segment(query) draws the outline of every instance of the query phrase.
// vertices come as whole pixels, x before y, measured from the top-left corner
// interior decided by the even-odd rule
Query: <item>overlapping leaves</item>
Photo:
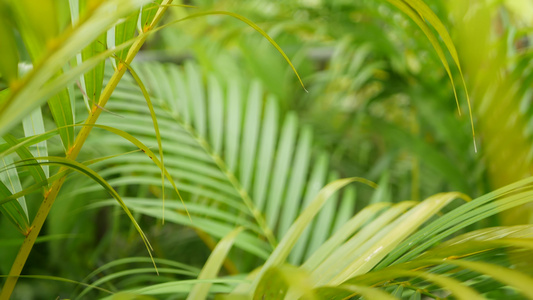
[[[477,282],[487,277],[498,281],[496,261],[489,258],[497,249],[516,246],[508,239],[499,239],[499,246],[489,243],[478,243],[488,256],[480,256],[467,241],[438,252],[447,257],[489,259],[492,264],[472,264],[460,261],[442,262],[428,254],[420,255],[443,240],[477,221],[509,208],[531,201],[531,179],[525,180],[472,201],[439,218],[434,217],[442,208],[456,198],[468,199],[460,193],[438,194],[422,202],[402,202],[394,205],[379,203],[367,207],[352,217],[348,216],[340,220],[336,209],[340,204],[334,193],[351,180],[337,180],[318,193],[327,175],[327,159],[319,155],[312,170],[300,167],[302,154],[309,162],[310,132],[301,131],[297,145],[287,145],[295,142],[297,119],[289,113],[278,131],[278,113],[275,100],[262,92],[259,84],[243,85],[231,79],[227,83],[214,77],[203,80],[194,64],[187,63],[184,68],[151,63],[136,66],[153,97],[165,148],[165,159],[170,174],[177,179],[182,190],[186,192],[192,223],[184,214],[183,208],[176,202],[167,203],[166,217],[168,221],[196,228],[218,238],[223,238],[236,226],[247,228],[235,240],[235,246],[265,260],[265,264],[251,278],[250,283],[239,283],[227,279],[228,284],[236,285],[233,296],[255,295],[258,299],[281,292],[289,299],[306,295],[321,297],[349,295],[374,295],[385,298],[388,292],[398,297],[434,296],[445,290],[464,298],[502,291],[489,288],[484,284],[465,284],[461,273],[451,272],[457,268],[470,269],[468,279]],[[107,123],[134,132],[149,145],[156,146],[155,136],[149,128],[150,117],[131,79],[118,89],[110,107],[122,117],[109,114],[102,119]],[[109,182],[114,185],[128,185],[141,179],[144,185],[159,186],[157,169],[150,166],[146,159],[133,155],[120,157],[102,171],[104,176],[121,175]],[[133,211],[160,218],[160,202],[147,198],[129,198],[125,200]],[[304,289],[290,276],[274,287],[268,288],[272,280],[279,277],[279,272],[305,276],[309,286]],[[123,142],[102,135],[97,141],[121,147]],[[529,283],[530,278],[522,273],[512,272],[508,274]],[[304,207],[299,213],[286,214],[292,205]],[[286,260],[301,266],[297,269],[284,267]],[[516,244],[519,249],[529,249],[526,239],[523,244]],[[264,172],[275,174],[264,180]],[[300,183],[300,190],[294,190],[294,183]],[[79,192],[88,192],[94,189],[89,187]],[[521,293],[524,285],[515,285]],[[354,200],[343,197],[342,203]],[[506,261],[502,265],[511,266],[512,262]],[[324,286],[338,286],[333,289]]]

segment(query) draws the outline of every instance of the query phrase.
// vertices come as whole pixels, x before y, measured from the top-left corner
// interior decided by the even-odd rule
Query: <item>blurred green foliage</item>
[[[377,237],[393,225],[411,225],[401,222],[410,200],[420,201],[438,193],[456,191],[477,198],[531,175],[533,119],[532,6],[529,1],[433,0],[424,1],[448,29],[457,50],[472,105],[478,152],[474,151],[465,91],[458,88],[459,112],[448,76],[428,38],[410,18],[384,0],[273,0],[269,1],[197,0],[168,8],[162,23],[169,23],[202,11],[231,11],[253,21],[277,42],[294,64],[308,91],[300,85],[290,66],[269,42],[251,27],[227,15],[198,16],[168,27],[149,37],[133,64],[151,95],[161,128],[165,160],[193,216],[191,224],[167,182],[168,221],[161,225],[161,171],[140,151],[104,160],[91,166],[115,188],[133,212],[151,242],[161,276],[156,276],[136,230],[101,187],[81,175],[70,174],[24,269],[25,274],[47,274],[94,284],[116,293],[113,299],[131,299],[128,290],[163,299],[182,299],[197,284],[195,294],[209,283],[192,281],[181,287],[164,284],[209,278],[221,268],[226,281],[211,282],[211,293],[234,293],[235,300],[246,287],[245,276],[256,285],[255,296],[280,294],[312,296],[308,282],[311,271],[280,263],[267,270],[255,269],[271,259],[277,242],[281,244],[290,226],[326,183],[339,178],[358,177],[379,183],[376,190],[363,186],[335,193],[302,236],[287,261],[297,266],[307,261],[351,216],[387,202],[400,203],[392,208],[379,208],[362,224],[375,226]],[[533,223],[531,203],[500,213],[501,207],[472,216],[477,222],[465,221],[447,235],[434,240],[415,240],[414,228],[409,239],[421,244],[416,250],[406,243],[392,245],[386,263],[372,265],[380,272],[356,275],[342,286],[312,290],[318,295],[382,297],[381,290],[406,299],[448,296],[438,283],[400,269],[410,267],[402,255],[413,256],[446,238],[484,227]],[[517,289],[485,275],[495,273],[462,269],[428,260],[467,255],[467,261],[484,261],[530,273],[531,259],[513,241],[484,248],[465,237],[462,244],[443,254],[436,247],[417,260],[428,274],[439,274],[467,284],[490,299],[521,297]],[[148,109],[134,80],[127,75],[117,87],[98,122],[126,130],[150,147],[157,147]],[[5,41],[0,50],[0,96],[17,85],[18,67],[43,53],[46,41],[57,35],[57,24],[27,23],[44,31],[37,36],[26,38],[5,25],[16,20],[0,18],[0,40]],[[109,81],[114,67],[126,57],[122,49],[112,61],[100,64],[63,93],[62,101],[73,101],[73,119],[59,122],[51,107],[43,107],[43,128],[50,129],[88,117],[83,98],[89,106],[100,94],[102,86]],[[21,278],[14,297],[29,299],[104,297],[105,293],[69,283]],[[110,133],[94,130],[79,157],[79,162],[137,150]],[[6,275],[23,239],[2,215],[1,231],[0,272]],[[479,232],[487,240],[504,237],[531,240],[531,230],[528,226],[503,228],[501,232]],[[79,55],[84,60],[106,50],[108,41],[125,42],[121,37],[102,34]],[[463,206],[456,200],[435,216],[429,214],[422,224],[436,224],[442,214],[448,219]],[[48,140],[48,153],[65,153],[72,137],[54,137]],[[528,192],[529,182],[497,193],[493,200]],[[245,149],[246,140],[249,123],[257,127],[257,149]],[[38,208],[42,195],[26,195],[30,221]],[[132,36],[137,13],[117,26]],[[30,136],[22,125],[9,131],[18,138]],[[19,172],[23,188],[33,183],[25,170]],[[397,214],[379,228],[375,220],[393,212]],[[456,87],[462,86],[458,69],[450,63]],[[357,286],[358,282],[383,288],[376,292]],[[384,284],[387,271],[400,274]],[[66,9],[62,6],[58,12],[65,21]],[[260,216],[245,201],[252,200]],[[246,119],[251,110],[257,120]],[[240,225],[247,231],[230,231]],[[294,196],[294,207],[286,203]]]

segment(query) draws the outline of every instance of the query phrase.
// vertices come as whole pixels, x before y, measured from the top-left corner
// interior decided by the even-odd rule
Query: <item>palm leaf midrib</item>
[[[200,149],[205,155],[196,155],[191,159],[201,160],[207,165],[215,165],[221,176],[217,178],[222,185],[229,185],[233,191],[229,193],[227,189],[212,189],[214,184],[207,184],[211,189],[239,199],[243,202],[251,215],[260,227],[272,246],[276,246],[277,242],[272,231],[267,225],[264,217],[260,210],[256,208],[249,191],[244,188],[238,176],[228,167],[224,158],[214,151],[210,142],[196,130],[195,125],[185,121],[183,115],[171,109],[163,98],[154,96],[154,87],[143,72],[145,68],[139,68],[139,75],[143,80],[149,91],[154,104],[154,109],[158,117],[159,128],[163,132],[172,130],[172,135],[162,135],[163,147],[168,149],[164,144],[177,139],[180,143],[193,149]],[[116,116],[102,117],[102,121],[109,125],[120,127],[129,131],[134,131],[136,135],[143,135],[142,140],[151,145],[155,145],[155,138],[151,137],[154,130],[146,116],[138,115],[148,111],[145,100],[133,87],[133,82],[126,79],[117,89],[107,108],[128,120],[128,124]],[[197,183],[209,178],[195,176],[189,172],[181,172],[186,179],[190,179]],[[179,152],[184,148],[174,148],[170,151],[166,151],[165,161],[170,161],[169,154]],[[121,101],[125,98],[129,100],[126,107]],[[152,168],[155,174],[158,171]],[[122,111],[125,107],[128,111]]]

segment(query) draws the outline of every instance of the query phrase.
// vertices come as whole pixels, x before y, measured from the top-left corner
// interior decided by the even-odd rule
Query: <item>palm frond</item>
[[[178,188],[185,193],[193,222],[185,216],[185,211],[175,201],[168,204],[165,214],[169,222],[190,226],[221,240],[237,226],[247,228],[235,239],[235,246],[259,258],[266,259],[266,263],[252,276],[253,284],[241,283],[235,289],[235,296],[252,293],[261,298],[262,284],[283,270],[292,273],[284,265],[287,260],[300,266],[297,273],[305,274],[317,295],[329,295],[333,292],[324,286],[337,286],[336,292],[357,295],[391,293],[398,297],[435,296],[445,290],[461,297],[475,297],[496,291],[480,280],[487,276],[497,281],[496,266],[455,263],[443,264],[426,258],[422,253],[471,224],[510,208],[531,201],[530,179],[521,181],[462,205],[439,218],[434,216],[456,198],[470,199],[461,193],[438,194],[419,203],[414,201],[401,202],[392,206],[377,199],[375,203],[351,217],[335,210],[338,205],[338,197],[331,197],[334,191],[350,181],[338,180],[318,193],[325,182],[336,178],[334,173],[328,174],[327,156],[319,155],[311,170],[300,158],[312,154],[311,135],[308,128],[300,129],[298,145],[289,145],[297,131],[297,117],[289,112],[281,123],[274,98],[265,95],[257,82],[244,87],[240,81],[228,78],[229,84],[210,75],[204,81],[196,66],[190,63],[184,67],[147,63],[135,67],[154,98],[154,111],[158,117],[169,174],[176,179]],[[157,146],[148,110],[131,79],[126,79],[116,92],[108,107],[124,118],[109,114],[101,118],[104,123],[136,133],[148,146]],[[150,167],[149,160],[134,153],[101,163],[105,177],[118,177],[108,181],[115,186],[126,186],[141,179],[144,185],[159,186],[157,167]],[[148,198],[125,198],[132,211],[157,218],[161,216],[160,201]],[[280,292],[286,293],[289,298],[303,295],[296,281],[280,283]],[[126,143],[103,134],[93,141],[112,147],[124,147]],[[476,269],[466,275],[478,283],[464,285],[463,274],[451,272],[456,267]],[[343,194],[343,200],[349,203],[355,201],[353,191]],[[379,283],[406,277],[404,281],[372,287]],[[90,205],[94,208],[109,205],[110,200]],[[85,193],[95,188],[88,186],[75,193]],[[518,272],[517,277],[527,282],[529,277]],[[263,172],[276,173],[272,178],[264,178]],[[425,262],[424,270],[420,271],[416,261]],[[477,252],[463,253],[463,257],[475,257]],[[310,236],[311,227],[318,234]],[[451,247],[447,253],[458,254]],[[299,206],[305,208],[300,212],[294,209]],[[378,194],[385,195],[386,186]],[[228,146],[227,141],[238,142]],[[228,148],[238,153],[228,153]],[[229,118],[239,116],[238,121]]]
[[[277,244],[276,239],[282,237],[298,213],[297,208],[304,191],[305,183],[309,179],[303,204],[307,205],[325,182],[328,166],[326,157],[322,156],[311,176],[308,167],[312,141],[309,128],[298,129],[296,115],[289,113],[285,118],[283,125],[279,125],[279,109],[273,96],[265,96],[262,87],[256,82],[248,86],[231,79],[227,84],[212,76],[203,82],[197,66],[190,63],[183,68],[154,64],[145,64],[134,67],[154,98],[154,110],[159,120],[162,139],[166,145],[164,151],[169,172],[179,180],[178,188],[189,196],[205,198],[220,207],[212,208],[226,214],[228,209],[240,208],[233,212],[237,224],[247,224],[240,221],[252,217],[272,247]],[[153,131],[145,127],[152,122],[144,114],[146,108],[134,86],[126,79],[124,84],[118,87],[108,108],[124,117],[125,121],[106,114],[102,120],[107,124],[139,134],[149,147],[153,145]],[[114,185],[132,183],[128,174],[136,171],[134,166],[117,165],[105,169],[104,175],[123,174],[119,178],[109,181]],[[139,163],[137,170],[144,174],[144,182],[151,185],[154,168]],[[103,136],[97,141],[108,145],[124,146],[122,141]],[[204,217],[209,223],[221,221],[200,215],[193,216],[192,227],[202,223]],[[212,225],[208,233],[218,237],[224,236],[228,232],[215,232]],[[298,130],[301,136],[297,144],[293,144]],[[171,212],[169,218],[175,220],[178,216]],[[128,160],[143,161],[137,159],[138,155],[134,155]],[[140,210],[139,201],[133,206]],[[247,95],[245,102],[239,95]],[[180,223],[190,224],[183,219]],[[275,176],[265,176],[273,172]],[[126,100],[129,106],[123,106]],[[148,206],[142,211],[147,212]]]

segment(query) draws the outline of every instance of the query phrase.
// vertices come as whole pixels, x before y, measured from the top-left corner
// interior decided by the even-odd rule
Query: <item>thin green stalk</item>
[[[53,204],[66,178],[66,175],[53,183],[50,189],[45,193],[44,198],[38,211],[27,233],[2,289],[0,293],[0,300],[8,300],[12,293],[23,268]],[[103,109],[127,69],[121,62],[115,71],[109,82],[106,86],[100,97],[98,104],[94,105],[89,116],[85,122],[86,125],[90,125],[95,124]],[[126,64],[130,64],[135,56],[138,52],[148,36],[147,32],[151,30],[160,20],[172,0],[164,0],[150,26],[144,28],[144,33],[140,34],[130,49],[126,58]],[[92,129],[92,126],[83,126],[77,136],[73,145],[68,151],[66,157],[68,159],[75,160],[80,152],[83,145]],[[64,166],[58,172],[66,171]]]

